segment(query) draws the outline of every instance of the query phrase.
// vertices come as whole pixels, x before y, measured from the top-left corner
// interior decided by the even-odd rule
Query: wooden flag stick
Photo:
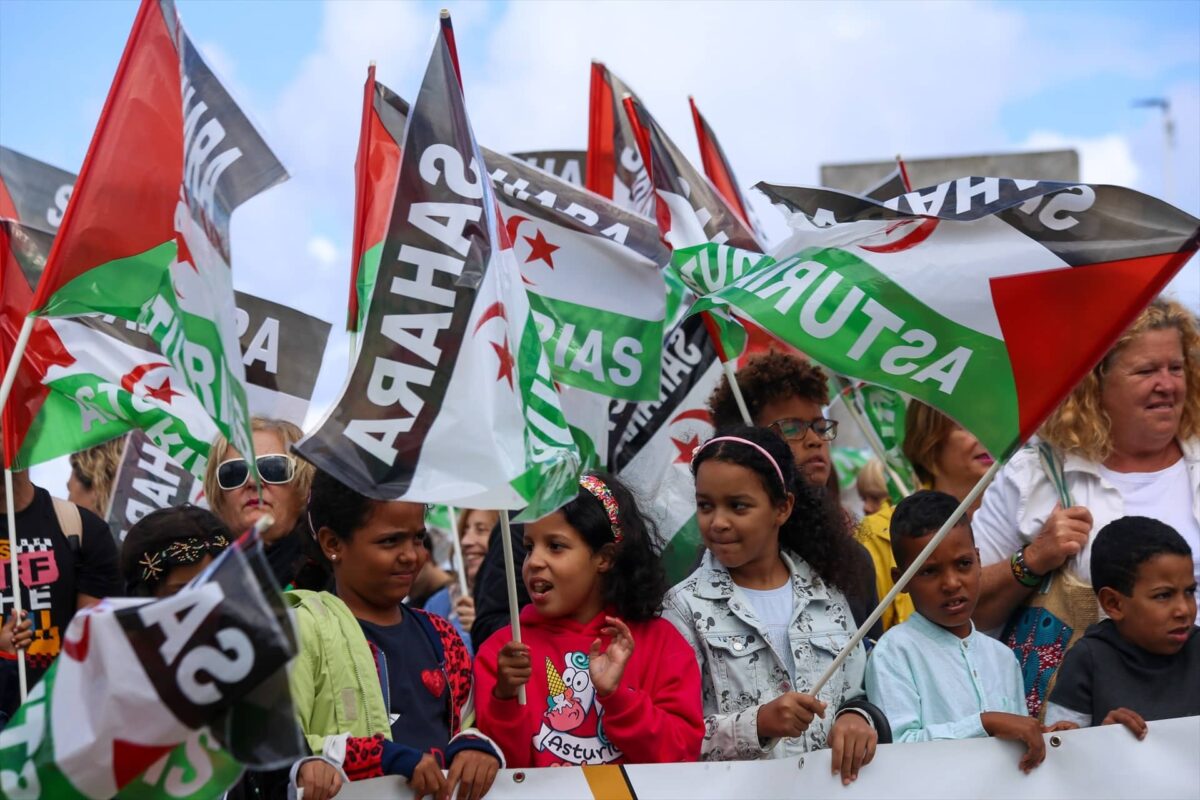
[[[5,467],[6,513],[7,517],[8,541],[10,556],[10,584],[13,594],[12,614],[16,624],[20,624],[22,607],[20,586],[13,488],[12,470]],[[24,648],[17,648],[18,679],[21,703],[25,702],[27,693],[26,653]]]
[[[509,610],[513,641],[522,642],[519,616],[520,612],[516,584],[516,578],[510,524],[507,513],[502,509],[499,514],[502,533],[502,541],[507,587]],[[518,690],[517,699],[520,706],[526,705],[526,695],[525,686],[520,686]]]

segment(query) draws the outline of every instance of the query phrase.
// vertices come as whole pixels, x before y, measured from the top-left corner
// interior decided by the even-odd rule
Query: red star
[[[490,342],[499,359],[499,364],[497,377],[497,381],[502,379],[507,379],[511,390],[514,388],[513,374],[514,360],[509,350],[509,343],[506,335],[502,345],[495,342]]]
[[[173,390],[169,381],[169,377],[165,377],[163,381],[157,388],[147,387],[146,396],[160,401],[170,405],[172,397],[177,396],[181,396],[181,393]]]
[[[194,264],[194,259],[187,245],[184,237],[180,232],[175,237],[177,248],[176,262],[181,263],[185,263],[193,269],[198,275],[198,267]]]
[[[693,436],[692,438],[683,440],[672,438],[671,440],[679,452],[679,454],[674,463],[682,463],[687,464],[691,462],[694,450],[700,445],[700,440],[699,436]]]
[[[536,232],[536,237],[523,236],[523,238],[530,244],[531,248],[530,252],[524,263],[530,263],[536,259],[543,260],[552,270],[554,266],[552,258],[552,253],[561,248],[547,241],[539,228]]]

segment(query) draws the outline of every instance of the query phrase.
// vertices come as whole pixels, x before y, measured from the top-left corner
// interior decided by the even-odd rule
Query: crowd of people
[[[691,457],[696,517],[703,544],[693,572],[672,588],[657,555],[662,543],[638,493],[608,472],[585,472],[570,503],[536,522],[511,525],[522,635],[511,634],[499,512],[469,508],[458,515],[462,579],[433,564],[423,505],[368,499],[290,453],[301,432],[291,423],[256,419],[252,426],[261,493],[242,454],[221,438],[213,446],[204,486],[212,512],[188,505],[147,514],[117,546],[100,516],[113,454],[83,454],[72,460],[71,503],[58,501],[19,472],[13,481],[26,616],[8,615],[0,635],[1,713],[17,707],[11,659],[24,649],[35,681],[55,657],[66,624],[77,610],[107,595],[162,597],[176,592],[265,512],[275,519],[263,536],[267,558],[295,621],[300,650],[290,672],[294,710],[312,755],[277,773],[246,773],[233,797],[285,797],[289,785],[304,787],[306,800],[333,798],[345,782],[389,774],[404,775],[417,794],[482,798],[501,768],[781,758],[827,747],[843,784],[855,781],[882,743],[993,736],[1022,743],[1021,770],[1033,770],[1045,757],[1044,732],[1119,723],[1141,740],[1154,720],[1200,714],[1200,641],[1195,593],[1200,567],[1200,335],[1195,318],[1173,301],[1156,300],[956,523],[850,655],[815,689],[883,597],[953,515],[994,459],[975,437],[929,406],[909,405],[903,449],[922,486],[893,506],[881,467],[872,467],[858,481],[867,516],[857,521],[840,503],[830,450],[839,426],[825,415],[830,400],[824,371],[794,353],[757,354],[735,375],[753,424],[745,425],[727,381],[709,399],[716,432]]]

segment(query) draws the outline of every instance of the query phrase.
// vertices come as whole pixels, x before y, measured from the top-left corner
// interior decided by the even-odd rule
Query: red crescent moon
[[[139,365],[121,378],[121,387],[125,392],[133,393],[134,386],[150,371],[161,367],[169,367],[170,365],[164,362],[153,362]]]
[[[516,232],[521,222],[528,221],[528,218],[521,215],[513,215],[506,220],[505,229],[511,243],[516,241]]]
[[[673,425],[677,422],[687,419],[695,419],[710,423],[713,421],[708,411],[701,409],[694,409],[681,413],[672,419],[669,424]]]
[[[930,237],[939,224],[940,220],[936,218],[926,218],[908,234],[895,241],[880,245],[871,246],[865,245],[860,245],[861,249],[876,253],[884,254],[900,252],[918,245]]]
[[[507,320],[505,309],[502,302],[497,301],[487,308],[476,324],[473,333],[478,333],[479,330],[485,323],[494,318],[499,318]]]

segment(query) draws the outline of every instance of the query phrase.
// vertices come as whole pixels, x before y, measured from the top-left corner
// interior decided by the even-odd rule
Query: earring
[[[335,553],[330,555],[330,560],[332,561],[336,561],[338,557]]]

